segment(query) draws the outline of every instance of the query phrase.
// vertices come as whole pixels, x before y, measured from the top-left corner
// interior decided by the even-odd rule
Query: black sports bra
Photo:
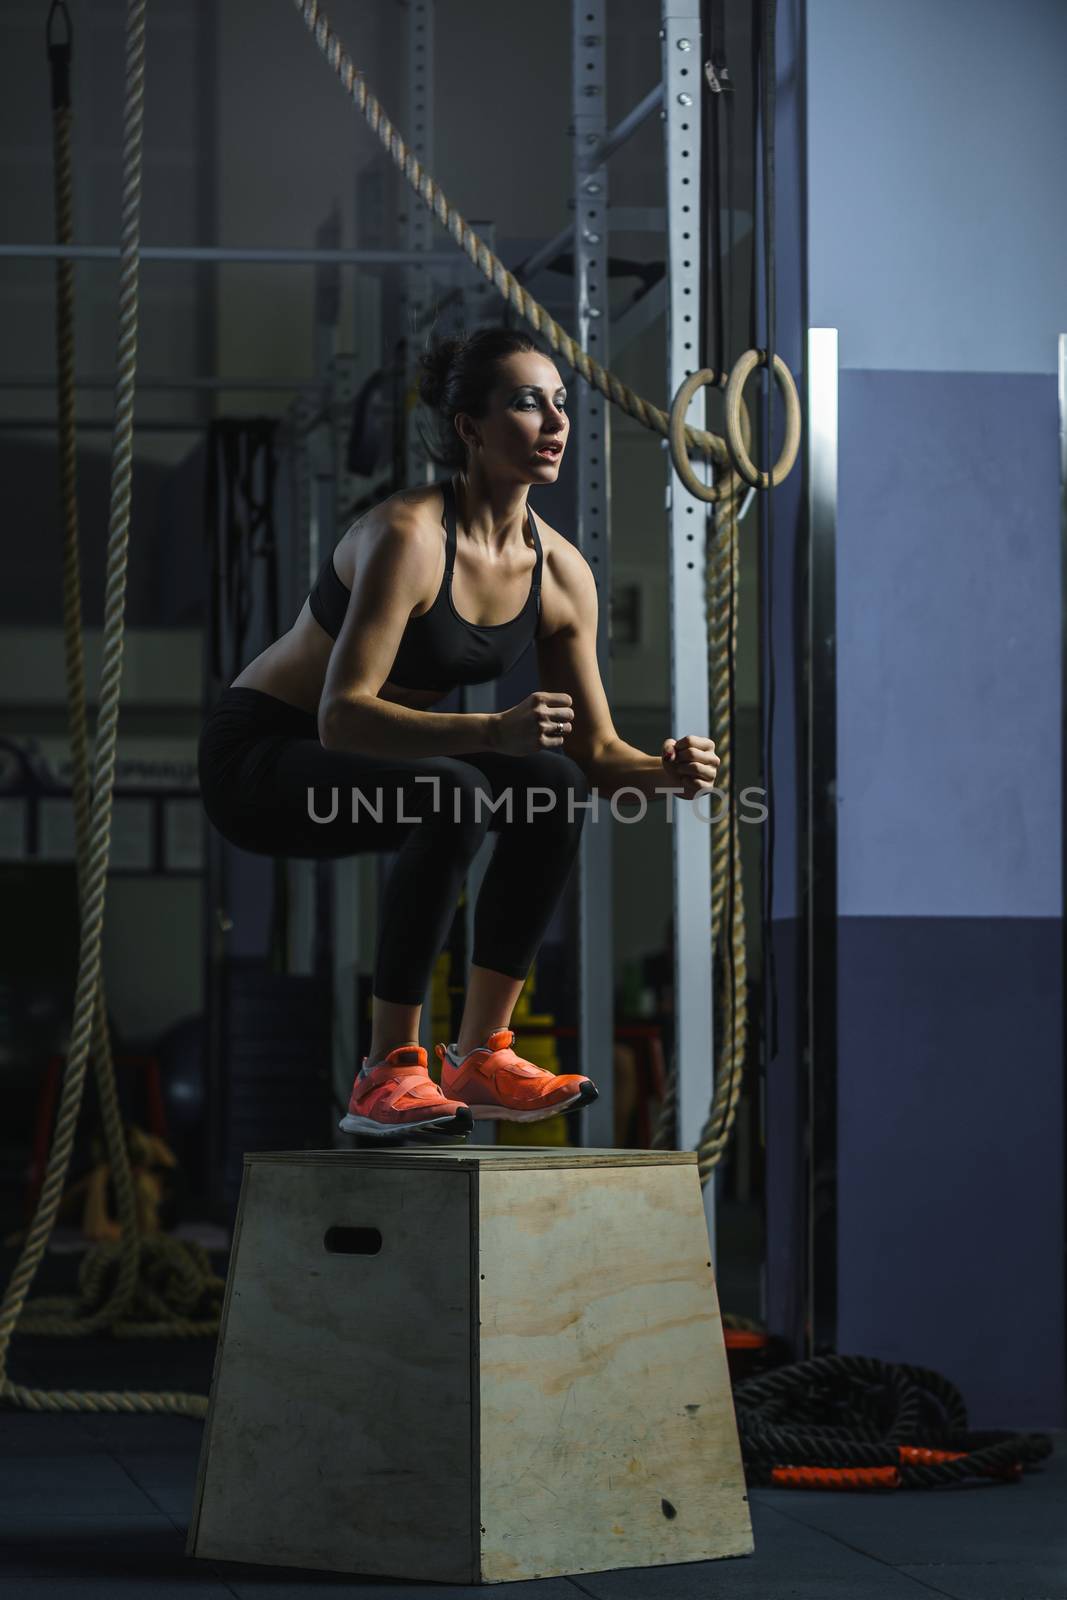
[[[522,611],[506,623],[476,626],[459,615],[453,603],[452,582],[456,552],[456,498],[451,478],[438,485],[443,491],[446,538],[445,570],[437,596],[428,611],[409,619],[387,680],[401,688],[447,690],[457,685],[491,681],[511,669],[538,633],[543,551],[532,508],[526,506],[536,551],[536,562],[530,592]],[[332,638],[337,638],[352,593],[337,575],[331,552],[324,560],[308,599],[312,615]]]

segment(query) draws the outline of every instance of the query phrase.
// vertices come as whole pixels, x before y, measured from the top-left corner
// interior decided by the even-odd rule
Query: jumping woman
[[[660,758],[623,743],[615,730],[596,662],[597,596],[592,573],[576,546],[537,517],[528,503],[529,488],[556,481],[569,432],[565,388],[553,362],[522,332],[493,328],[441,342],[422,357],[420,395],[439,420],[435,456],[451,475],[436,483],[396,493],[359,519],[328,556],[294,626],[249,664],[215,703],[200,737],[199,773],[204,809],[222,837],[251,852],[299,858],[341,857],[369,851],[399,851],[379,913],[370,1048],[355,1081],[342,1130],[384,1136],[410,1131],[466,1132],[474,1117],[533,1122],[597,1097],[589,1077],[545,1072],[514,1053],[510,1017],[575,859],[593,785],[604,800],[622,788],[691,798],[713,787],[718,761],[710,738],[666,739]],[[421,1003],[470,863],[488,831],[497,836],[476,904],[471,969],[458,1041],[437,1047],[442,1083],[432,1081],[418,1037]],[[456,685],[489,682],[509,670],[535,641],[542,688],[512,708],[494,713],[448,714],[429,710]]]

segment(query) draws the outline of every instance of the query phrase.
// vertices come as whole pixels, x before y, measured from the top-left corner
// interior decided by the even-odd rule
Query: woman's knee
[[[490,826],[492,815],[486,804],[485,786],[480,773],[468,763],[446,757],[430,759],[421,764],[417,782],[418,793],[409,806],[418,822],[412,831],[416,842],[413,848],[441,849],[470,858],[477,852]]]
[[[488,803],[491,798],[488,786],[479,770],[461,760],[445,757],[426,761],[424,773],[420,774],[420,784],[425,788],[427,804],[423,817],[447,828],[472,829],[484,835],[491,819]]]
[[[524,792],[517,796],[521,806],[521,818],[523,822],[537,823],[540,819],[562,831],[581,828],[589,809],[590,787],[589,780],[577,762],[561,752],[544,751],[527,758],[524,763]]]

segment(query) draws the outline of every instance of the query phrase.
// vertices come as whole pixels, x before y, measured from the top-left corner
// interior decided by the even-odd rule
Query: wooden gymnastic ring
[[[696,475],[689,460],[685,436],[687,411],[694,395],[700,387],[714,385],[724,389],[726,385],[726,373],[718,374],[711,369],[702,369],[689,376],[681,386],[671,406],[669,424],[669,441],[673,465],[687,492],[708,504],[733,496],[742,484],[739,475],[731,470],[710,486],[702,483]],[[742,398],[740,423],[747,446],[751,441],[751,420]]]
[[[793,376],[781,357],[775,354],[773,371],[785,400],[786,432],[782,452],[770,478],[756,467],[749,454],[748,440],[742,438],[740,417],[744,385],[755,368],[767,365],[766,351],[748,350],[735,364],[727,385],[725,403],[726,441],[733,466],[745,483],[754,488],[766,489],[782,482],[792,469],[799,449],[801,430],[801,415],[799,398]]]

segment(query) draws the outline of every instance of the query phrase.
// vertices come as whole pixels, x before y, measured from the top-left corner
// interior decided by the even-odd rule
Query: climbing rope
[[[57,289],[61,492],[65,519],[64,616],[81,928],[74,1016],[55,1134],[36,1212],[0,1308],[0,1400],[31,1410],[146,1411],[205,1416],[207,1397],[173,1393],[53,1391],[26,1388],[6,1376],[7,1356],[15,1330],[75,1336],[108,1327],[123,1334],[186,1335],[217,1330],[217,1316],[193,1316],[222,1290],[202,1251],[192,1251],[173,1240],[143,1240],[138,1235],[136,1204],[116,1088],[101,976],[102,931],[109,851],[124,633],[124,614],[131,498],[133,422],[138,322],[139,237],[143,117],[145,0],[127,0],[116,409],[114,426],[102,668],[93,776],[90,788],[80,593],[74,414],[73,270],[70,261],[59,263]],[[55,1296],[31,1303],[25,1318],[26,1298],[53,1229],[70,1162],[90,1050],[93,1054],[122,1237],[119,1245],[102,1247],[87,1258],[81,1269],[82,1303]],[[69,71],[71,38],[66,5],[55,0],[48,21],[49,54],[53,65],[56,228],[60,244],[72,241]],[[56,17],[65,23],[65,38],[52,40]],[[189,1314],[172,1317],[174,1305]]]
[[[1046,1434],[1014,1434],[1006,1430],[968,1431],[966,1408],[960,1393],[942,1374],[929,1369],[859,1356],[830,1355],[791,1365],[735,1384],[733,1394],[747,1483],[799,1489],[878,1490],[930,1488],[961,1484],[973,1479],[1011,1481],[1052,1453],[1052,1438]]]
[[[732,497],[716,514],[712,554],[708,563],[711,574],[708,608],[710,618],[710,657],[714,665],[711,687],[712,717],[717,753],[723,753],[716,784],[729,799],[724,814],[716,819],[712,831],[712,948],[719,956],[719,987],[714,1014],[720,1018],[720,1040],[716,1057],[713,1100],[696,1146],[701,1183],[706,1183],[729,1147],[740,1099],[747,1053],[748,1023],[746,929],[739,823],[735,796],[732,710],[736,670],[740,575],[737,500]]]
[[[510,306],[559,353],[582,378],[639,423],[666,439],[670,432],[670,415],[643,399],[588,354],[526,290],[455,208],[409,148],[356,68],[317,0],[293,0],[313,38],[347,93],[411,186],[481,273],[492,282]],[[685,447],[721,467],[730,467],[745,476],[740,461],[750,462],[741,437],[740,389],[735,402],[727,409],[727,439],[702,430],[684,427]],[[782,363],[782,372],[775,366],[786,395],[788,413],[795,421],[773,475],[778,483],[789,473],[795,460],[800,424],[799,400],[792,377]],[[748,358],[756,356],[745,375],[759,363],[761,353],[749,351]],[[718,498],[702,485],[700,498]]]
[[[738,814],[733,800],[734,766],[731,709],[736,670],[739,573],[738,495],[724,499],[717,508],[707,564],[707,607],[709,618],[709,660],[714,664],[711,686],[712,726],[720,762],[715,787],[729,802],[712,822],[712,948],[719,956],[719,990],[714,1014],[722,1021],[715,1059],[713,1099],[697,1143],[697,1164],[701,1185],[706,1185],[729,1146],[741,1097],[748,1033],[746,934]],[[651,1140],[653,1149],[675,1148],[677,1136],[677,1069],[671,1069]]]

